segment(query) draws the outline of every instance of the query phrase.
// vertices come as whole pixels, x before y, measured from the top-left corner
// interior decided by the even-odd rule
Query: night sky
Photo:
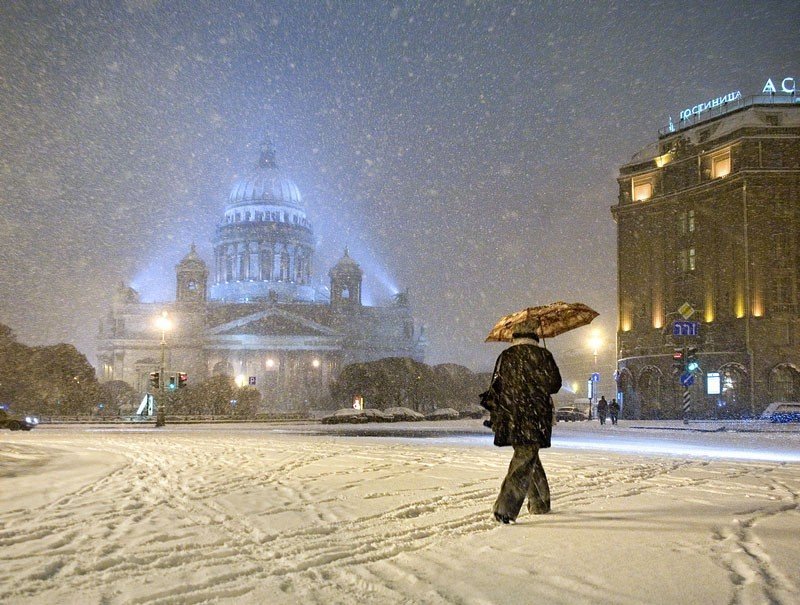
[[[428,363],[456,362],[478,370],[490,367],[501,346],[482,343],[497,318],[519,308],[558,300],[583,301],[602,313],[595,323],[612,343],[616,326],[616,234],[609,207],[616,203],[618,169],[685,108],[737,89],[745,96],[760,92],[767,78],[800,77],[800,1],[724,2],[378,2],[167,2],[130,0],[114,2],[5,2],[0,5],[0,318],[27,344],[72,342],[94,362],[94,337],[117,282],[132,283],[146,301],[174,299],[174,267],[193,243],[210,264],[213,229],[222,214],[232,180],[255,164],[264,132],[272,134],[282,170],[301,188],[318,241],[314,272],[323,283],[345,246],[366,271],[366,294],[373,304],[388,301],[394,288],[408,289],[416,317],[428,327]],[[586,327],[551,343],[556,350],[585,347]]]

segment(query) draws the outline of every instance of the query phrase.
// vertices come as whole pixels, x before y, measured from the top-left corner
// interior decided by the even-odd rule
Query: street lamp
[[[161,355],[159,381],[160,400],[158,403],[158,408],[156,422],[156,427],[160,427],[166,425],[166,343],[165,336],[166,332],[172,329],[172,321],[169,319],[167,311],[162,311],[161,315],[156,319],[155,324],[158,329],[161,330],[161,343],[160,341]]]
[[[603,345],[603,339],[599,330],[594,330],[591,334],[587,342],[588,346],[592,351],[594,360],[593,369],[593,374],[598,374],[598,354],[599,350]],[[590,402],[590,419],[592,415],[591,412],[593,406],[596,406],[597,398],[597,389],[599,381],[592,380],[592,396]]]

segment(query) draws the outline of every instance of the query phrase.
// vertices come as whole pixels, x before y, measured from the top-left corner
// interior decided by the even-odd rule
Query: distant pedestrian
[[[609,413],[612,425],[617,425],[618,418],[620,410],[620,405],[614,397],[609,405]]]
[[[597,412],[599,420],[601,425],[604,425],[607,416],[608,410],[608,403],[604,396],[601,397],[597,404]]]
[[[515,521],[526,497],[530,514],[543,514],[550,511],[550,493],[547,478],[539,457],[539,449],[550,447],[554,412],[551,395],[558,392],[562,383],[560,372],[550,352],[537,344],[540,340],[534,332],[513,333],[512,345],[499,354],[489,389],[482,395],[482,405],[490,410],[490,425],[494,433],[494,445],[499,446],[513,446],[514,454],[493,509],[496,521],[507,524]]]

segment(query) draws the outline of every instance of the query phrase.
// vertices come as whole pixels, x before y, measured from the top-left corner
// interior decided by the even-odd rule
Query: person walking
[[[481,404],[490,411],[490,420],[486,423],[494,431],[494,446],[513,446],[514,453],[493,508],[493,513],[496,520],[505,524],[515,522],[526,496],[530,514],[543,514],[550,511],[550,494],[548,481],[539,456],[539,449],[550,447],[554,410],[551,395],[558,392],[562,383],[561,374],[549,350],[539,346],[539,338],[534,332],[513,333],[511,345],[498,356],[489,389],[483,394]]]
[[[608,410],[608,403],[604,396],[601,397],[597,404],[597,414],[601,425],[604,425],[607,416]]]
[[[609,405],[609,413],[612,425],[617,425],[620,410],[620,406],[616,399],[612,397],[612,401]]]

